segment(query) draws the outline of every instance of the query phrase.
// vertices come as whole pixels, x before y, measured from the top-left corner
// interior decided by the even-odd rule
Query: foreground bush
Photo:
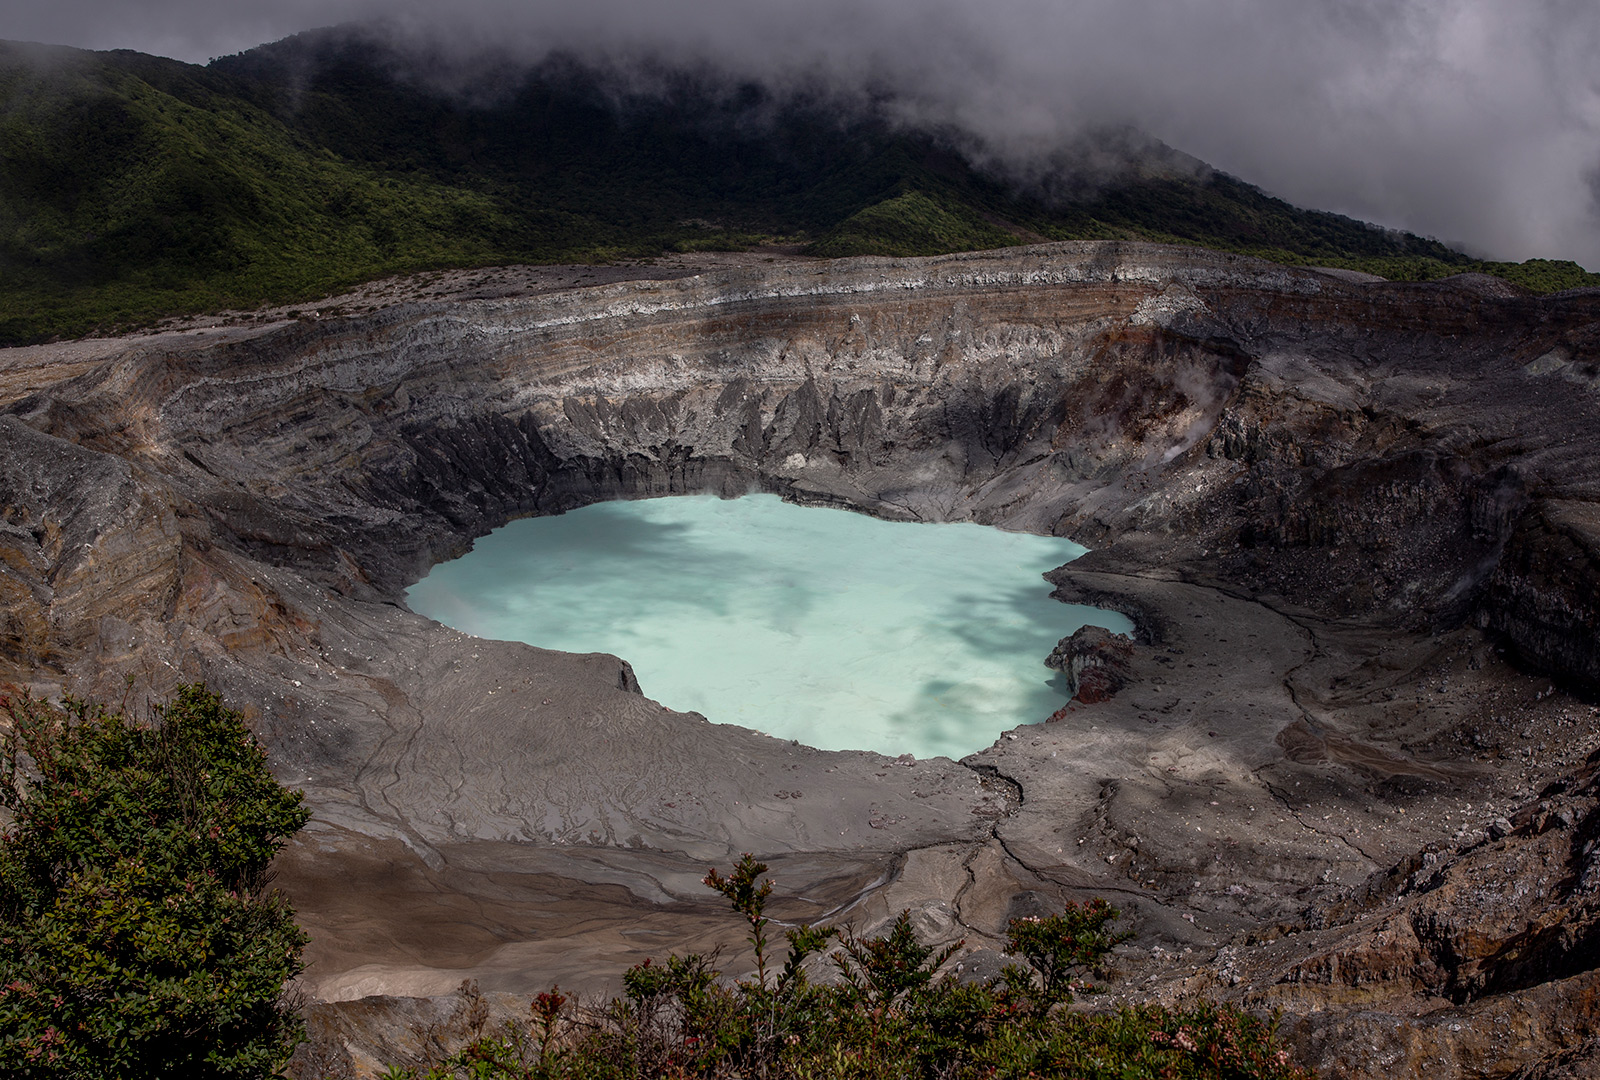
[[[201,686],[185,686],[145,724],[77,701],[59,710],[21,694],[0,703],[11,725],[0,747],[0,802],[12,817],[0,842],[0,1075],[118,1078],[186,1076],[264,1077],[276,1074],[300,1037],[299,1020],[281,1001],[284,983],[301,970],[302,936],[287,905],[265,888],[268,864],[285,840],[307,820],[300,796],[276,783],[243,719]]]
[[[1271,1026],[1230,1007],[1207,1004],[1181,1011],[1149,1006],[1094,1013],[1065,1009],[1075,993],[1091,989],[1082,980],[1126,934],[1111,930],[1117,911],[1100,899],[1049,917],[1012,921],[1007,950],[1029,962],[1011,966],[993,983],[964,983],[938,972],[956,948],[936,949],[919,941],[905,912],[884,935],[872,938],[803,925],[786,931],[787,955],[777,966],[764,908],[772,884],[759,880],[766,867],[747,856],[726,878],[713,870],[706,879],[748,921],[757,969],[753,978],[725,986],[705,956],[670,956],[663,965],[647,961],[624,975],[624,995],[597,1009],[579,1009],[555,988],[534,998],[529,1018],[487,1034],[487,1010],[473,986],[462,987],[471,1034],[464,1046],[445,1057],[408,1068],[390,1068],[388,1080],[643,1080],[647,1078],[782,1078],[786,1080],[949,1080],[957,1078],[1082,1078],[1088,1080],[1307,1080],[1274,1044]],[[825,985],[809,980],[805,962],[838,938],[831,960],[840,979]]]

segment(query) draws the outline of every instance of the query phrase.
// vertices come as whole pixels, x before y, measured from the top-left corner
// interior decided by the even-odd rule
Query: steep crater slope
[[[1493,640],[1578,687],[1600,678],[1593,642],[1597,297],[1530,298],[1473,278],[1425,286],[1369,285],[1212,253],[1139,245],[1071,244],[932,259],[781,263],[672,281],[632,281],[523,299],[405,306],[205,348],[137,347],[11,403],[0,422],[6,512],[0,648],[13,678],[117,698],[199,676],[252,704],[284,777],[307,789],[318,818],[283,870],[315,938],[309,986],[325,998],[442,993],[468,973],[509,992],[606,973],[661,948],[716,939],[695,883],[704,864],[747,849],[777,856],[795,913],[874,918],[911,905],[926,928],[992,951],[1007,914],[1062,895],[1112,894],[1133,912],[1149,948],[1124,958],[1149,993],[1181,993],[1218,948],[1293,947],[1424,847],[1478,842],[1449,815],[1501,813],[1569,773],[1594,733],[1590,712],[1505,663]],[[1008,734],[963,765],[822,753],[661,709],[621,661],[469,639],[405,611],[403,586],[505,520],[605,498],[760,490],[894,517],[973,521],[1073,536],[1099,549],[1054,576],[1063,597],[1119,606],[1142,628],[1120,694]],[[1432,984],[1371,971],[1360,1003],[1395,1016],[1426,1009]],[[1571,1012],[1583,1007],[1569,961],[1533,982]],[[1308,989],[1294,1002],[1330,1019],[1355,998]],[[1270,985],[1318,986],[1277,953]],[[1543,742],[1517,733],[1565,718],[1570,737]],[[1474,982],[1483,993],[1527,993],[1528,977]],[[1536,1060],[1532,1046],[1496,1050],[1506,1069]],[[1241,974],[1227,992],[1262,992]],[[1324,1054],[1313,1023],[1304,1052]]]

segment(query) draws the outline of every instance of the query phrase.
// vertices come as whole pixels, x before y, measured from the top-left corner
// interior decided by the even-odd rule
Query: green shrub
[[[889,1009],[911,1002],[930,986],[936,973],[960,947],[960,942],[939,949],[921,942],[913,929],[908,911],[902,911],[887,934],[873,938],[863,938],[853,934],[844,934],[841,951],[836,959],[843,981],[842,999],[848,1005],[869,1010]]]
[[[1102,1080],[1308,1080],[1274,1043],[1272,1025],[1228,1006],[1205,1004],[1179,1011],[1149,1006],[1094,1013],[1064,1009],[1079,970],[1097,967],[1127,934],[1113,929],[1118,911],[1100,899],[1052,916],[1011,921],[1008,947],[1027,961],[992,983],[961,982],[940,970],[960,945],[936,948],[918,940],[906,911],[878,938],[803,926],[787,932],[791,952],[776,979],[770,971],[766,867],[746,854],[726,877],[713,870],[706,879],[750,925],[757,966],[754,979],[721,983],[709,957],[672,955],[664,965],[647,961],[624,974],[625,996],[587,1011],[573,1006],[556,988],[535,998],[529,1019],[485,1036],[483,1010],[473,987],[464,987],[470,1020],[465,1045],[447,1056],[410,1068],[390,1068],[389,1080],[593,1080],[597,1078],[766,1078],[791,1080],[933,1080],[1067,1077]],[[807,980],[801,962],[837,935],[842,940],[833,958],[843,981],[827,986]]]
[[[1039,977],[1038,993],[1046,1003],[1071,1002],[1076,972],[1093,967],[1116,945],[1131,938],[1131,932],[1114,932],[1108,926],[1119,917],[1118,911],[1103,899],[1097,898],[1084,905],[1069,903],[1062,913],[1044,917],[1031,917],[1011,920],[1006,951],[1025,958]],[[1016,968],[1009,981],[1014,986],[1021,984],[1032,988],[1031,974]]]
[[[298,794],[282,788],[267,770],[265,755],[241,719],[201,686],[184,686],[145,723],[75,700],[58,709],[20,694],[0,703],[12,723],[0,749],[0,801],[12,818],[0,842],[0,1075],[112,1078],[187,1076],[263,1077],[276,1074],[301,1036],[299,1019],[282,1001],[284,983],[300,971],[304,938],[282,898],[266,889],[268,863],[308,816]]]
[[[810,254],[827,257],[863,255],[915,256],[1014,246],[1022,242],[1015,235],[982,220],[972,207],[936,198],[917,190],[908,190],[863,209],[843,221],[806,250]]]

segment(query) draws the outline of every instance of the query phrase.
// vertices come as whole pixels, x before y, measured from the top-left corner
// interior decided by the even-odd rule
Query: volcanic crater
[[[908,907],[926,936],[964,940],[963,971],[994,967],[1007,917],[1097,895],[1122,906],[1138,936],[1119,950],[1112,1000],[1206,994],[1284,1013],[1293,1052],[1328,1075],[1574,1076],[1595,1046],[1600,930],[1596,609],[1600,602],[1600,292],[1537,298],[1485,277],[1403,285],[1186,248],[1074,242],[922,259],[739,259],[611,271],[593,285],[546,270],[354,315],[0,353],[0,659],[5,677],[35,690],[137,702],[202,678],[250,716],[282,779],[304,790],[315,815],[277,868],[312,939],[305,984],[316,1038],[369,1065],[407,1022],[446,1014],[464,977],[509,1000],[552,984],[600,991],[644,956],[738,941],[700,875],[750,850],[775,867],[778,915],[873,925]],[[1053,660],[1093,688],[1046,723],[1021,725],[961,762],[815,750],[662,708],[622,659],[474,639],[408,611],[404,588],[506,521],[623,497],[761,492],[898,519],[975,522],[1074,538],[1095,550],[1049,575],[1059,597],[1128,613],[1135,642],[1065,641]]]

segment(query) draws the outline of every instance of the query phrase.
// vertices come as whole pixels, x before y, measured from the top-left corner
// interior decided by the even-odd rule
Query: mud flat
[[[1596,1024],[1595,711],[1600,475],[1600,296],[1533,298],[1468,277],[1424,286],[1351,281],[1207,252],[1139,245],[1073,244],[920,260],[782,261],[475,299],[467,292],[212,338],[171,336],[98,355],[19,357],[0,404],[0,653],[7,677],[45,691],[159,694],[179,678],[205,678],[250,712],[284,779],[304,788],[317,817],[283,860],[282,877],[313,937],[307,980],[319,1031],[361,1059],[468,975],[510,995],[560,982],[600,990],[627,964],[734,930],[698,884],[703,868],[751,850],[774,862],[790,910],[869,925],[909,906],[926,934],[967,938],[966,964],[989,963],[1007,916],[1073,897],[1107,895],[1128,911],[1138,936],[1121,954],[1118,993],[1160,999],[1204,992],[1287,1011],[1296,1052],[1331,1076],[1555,1076],[1584,1055]],[[409,612],[403,589],[507,520],[620,497],[751,490],[896,518],[981,522],[1076,539],[1096,550],[1052,575],[1062,599],[1123,610],[1139,630],[1115,693],[957,762],[812,750],[667,710],[641,693],[626,660],[476,640]]]

